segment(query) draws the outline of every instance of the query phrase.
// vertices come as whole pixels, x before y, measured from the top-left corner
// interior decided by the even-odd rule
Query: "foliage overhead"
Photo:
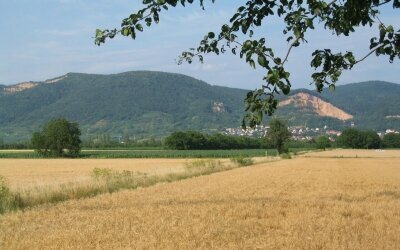
[[[310,76],[317,89],[320,93],[326,85],[333,90],[343,70],[349,70],[372,54],[387,56],[390,62],[400,57],[400,30],[392,25],[381,22],[378,11],[385,5],[390,5],[395,9],[400,8],[400,0],[333,0],[329,1],[315,0],[271,0],[267,1],[257,0],[248,0],[245,5],[239,7],[227,24],[222,25],[217,32],[210,32],[205,35],[199,46],[184,52],[179,56],[178,63],[186,62],[191,63],[196,59],[203,63],[204,55],[212,53],[217,55],[229,52],[233,54],[237,54],[253,68],[257,65],[265,70],[264,82],[260,89],[248,92],[246,99],[246,108],[247,114],[243,120],[243,126],[249,125],[253,127],[263,121],[263,115],[272,115],[277,107],[276,94],[288,94],[291,88],[290,73],[285,68],[285,64],[288,60],[292,49],[298,47],[307,42],[306,37],[307,32],[314,29],[316,25],[322,24],[325,29],[330,31],[337,36],[349,36],[355,32],[355,28],[361,26],[371,26],[376,23],[378,24],[377,36],[370,39],[369,53],[360,58],[356,58],[352,51],[335,52],[328,48],[317,49],[313,52],[310,64],[316,71]],[[162,12],[179,5],[192,4],[194,0],[143,0],[143,8],[122,20],[121,28],[115,29],[96,29],[95,44],[99,45],[105,42],[107,38],[113,39],[118,34],[136,39],[138,33],[143,31],[145,26],[149,27],[154,23],[158,23]],[[285,25],[283,30],[288,46],[287,52],[280,56],[275,53],[273,48],[269,47],[268,37],[253,40],[253,35],[265,25],[267,18],[275,15],[282,19]],[[200,6],[204,9],[204,0],[199,0]]]
[[[32,137],[31,143],[35,150],[40,154],[44,156],[53,156],[60,157],[68,155],[71,156],[78,156],[81,148],[80,144],[81,144],[80,136],[81,134],[77,123],[70,122],[63,118],[50,120],[43,128],[41,132],[35,132]],[[64,151],[67,150],[67,153]]]

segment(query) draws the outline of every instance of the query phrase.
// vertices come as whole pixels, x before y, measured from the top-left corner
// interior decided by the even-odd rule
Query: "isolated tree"
[[[365,140],[365,148],[370,149],[377,149],[381,148],[382,144],[382,140],[381,139],[377,133],[371,130],[369,130],[364,132]]]
[[[269,125],[270,127],[267,133],[267,140],[269,140],[274,146],[280,155],[284,150],[284,143],[290,138],[291,134],[286,123],[285,122],[275,118],[270,121]]]
[[[322,149],[325,150],[327,148],[331,147],[331,143],[330,139],[326,136],[321,136],[316,139],[316,145],[318,149]]]
[[[49,156],[55,156],[59,157],[68,155],[71,156],[78,156],[81,149],[81,142],[80,137],[81,133],[77,123],[70,122],[63,118],[49,121],[43,128],[42,131],[34,133],[31,140],[32,145],[37,152],[42,155]]]
[[[375,132],[371,130],[367,131],[363,131],[353,128],[349,128],[344,130],[343,130],[341,135],[338,138],[338,144],[343,147],[348,148],[355,148],[360,149],[364,148],[369,149],[376,149],[381,147],[382,146],[382,142],[378,134]]]
[[[388,5],[395,9],[400,8],[400,0],[333,0],[329,1],[317,0],[248,0],[244,5],[239,7],[230,19],[228,24],[222,25],[217,32],[208,32],[198,47],[182,53],[177,60],[178,64],[185,62],[191,63],[196,59],[203,63],[204,55],[211,53],[219,55],[226,52],[230,52],[243,58],[253,69],[258,65],[265,70],[265,75],[260,89],[249,92],[246,97],[246,108],[247,114],[243,120],[243,126],[249,125],[254,126],[261,123],[264,115],[272,115],[276,109],[278,104],[275,94],[289,94],[291,86],[290,74],[285,68],[285,64],[289,59],[292,50],[307,42],[306,37],[307,32],[314,29],[316,25],[321,25],[328,31],[337,36],[349,36],[354,33],[356,27],[378,25],[376,37],[370,39],[369,51],[363,56],[356,58],[352,51],[340,52],[335,52],[328,48],[323,48],[316,50],[312,53],[313,57],[310,64],[316,71],[310,76],[319,93],[326,85],[333,90],[343,70],[349,70],[372,54],[387,56],[390,62],[400,57],[400,30],[392,25],[383,23],[379,17],[379,10]],[[99,45],[105,42],[107,38],[113,38],[118,34],[136,39],[138,32],[142,32],[145,26],[149,27],[154,23],[158,23],[161,12],[180,5],[191,4],[197,1],[191,0],[142,0],[144,7],[121,21],[121,28],[115,29],[96,30],[95,44]],[[287,52],[280,56],[269,46],[268,37],[253,40],[253,35],[257,33],[260,29],[265,30],[268,24],[267,20],[274,15],[278,16],[283,22],[285,26],[283,30],[288,46]],[[204,0],[199,0],[200,6],[204,8]]]
[[[364,148],[364,147],[366,143],[365,138],[363,135],[362,131],[359,130],[354,128],[348,128],[343,130],[341,135],[338,138],[338,144],[343,147],[348,148]]]
[[[31,142],[32,146],[35,150],[35,151],[41,155],[45,156],[49,155],[50,150],[48,145],[47,144],[46,138],[43,132],[36,132],[32,134]]]

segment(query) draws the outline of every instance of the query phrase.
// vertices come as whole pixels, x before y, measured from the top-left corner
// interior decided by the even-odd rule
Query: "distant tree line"
[[[341,147],[347,148],[362,149],[369,149],[390,148],[400,148],[400,134],[391,133],[385,134],[382,139],[375,131],[369,130],[365,130],[365,131],[353,128],[349,128],[342,131],[342,134],[338,137],[337,141],[337,145]]]
[[[30,142],[26,142],[10,143],[5,143],[3,138],[0,138],[0,149],[27,149],[31,148],[31,146]]]
[[[326,136],[321,136],[308,141],[297,141],[288,139],[290,135],[284,122],[272,120],[270,124],[274,131],[270,130],[265,138],[259,138],[219,134],[204,134],[196,131],[178,132],[174,132],[164,139],[158,138],[141,139],[137,140],[133,139],[127,134],[116,139],[107,134],[87,136],[82,144],[80,140],[80,132],[77,123],[73,123],[63,119],[57,119],[51,121],[44,126],[42,131],[34,133],[31,142],[7,144],[0,136],[0,149],[24,149],[33,148],[42,155],[53,156],[77,156],[82,146],[86,148],[147,148],[164,148],[180,150],[211,149],[260,149],[258,148],[270,149],[274,148],[282,153],[286,152],[289,148],[316,148],[323,149],[334,147],[361,149],[400,148],[400,134],[392,133],[387,134],[381,137],[375,132],[371,130],[362,130],[354,128],[350,128],[344,129],[336,141],[332,141]]]
[[[400,134],[391,133],[387,133],[383,138],[383,146],[386,148],[400,148]]]
[[[164,146],[170,149],[184,150],[207,149],[252,149],[263,148],[268,149],[275,148],[281,153],[285,152],[290,148],[314,148],[323,149],[337,147],[359,149],[400,148],[400,134],[391,133],[387,134],[382,138],[375,132],[371,130],[365,131],[353,128],[345,129],[335,142],[331,141],[327,136],[321,136],[309,141],[300,141],[288,140],[289,134],[283,128],[277,128],[277,132],[271,133],[265,138],[256,138],[240,136],[235,136],[219,134],[204,134],[195,131],[181,132],[176,132],[167,137],[164,142]]]
[[[232,136],[220,134],[215,134],[209,135],[194,131],[188,131],[186,132],[175,132],[173,133],[165,139],[165,146],[170,149],[183,150],[208,149],[257,149],[266,147],[266,142],[264,139],[239,136]]]

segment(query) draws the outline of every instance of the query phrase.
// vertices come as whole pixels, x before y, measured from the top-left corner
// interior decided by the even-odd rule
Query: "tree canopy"
[[[270,127],[267,134],[267,140],[269,140],[274,146],[278,152],[279,154],[284,153],[284,143],[290,139],[291,134],[286,123],[287,122],[282,121],[278,119],[272,119],[269,124]]]
[[[215,149],[254,149],[263,148],[267,146],[262,139],[242,136],[235,136],[219,134],[203,134],[199,132],[193,131],[189,131],[185,132],[179,131],[181,132],[175,132],[165,138],[165,146],[170,149],[183,150]]]
[[[331,147],[331,143],[330,139],[326,136],[319,136],[316,140],[316,146],[318,149],[322,149],[325,150],[327,148]]]
[[[387,133],[383,138],[383,143],[384,147],[389,148],[400,148],[400,134],[392,133]]]
[[[63,118],[55,119],[50,121],[43,127],[42,131],[34,133],[31,140],[32,145],[37,152],[42,155],[47,156],[54,156],[59,157],[68,155],[71,156],[78,156],[81,148],[80,144],[81,144],[80,136],[81,134],[77,123],[70,122]]]
[[[363,149],[376,149],[381,148],[382,144],[382,142],[380,138],[376,132],[370,130],[364,131],[354,128],[350,128],[343,130],[341,135],[338,138],[338,145],[346,148]]]
[[[247,114],[243,120],[243,126],[260,124],[263,119],[263,115],[272,115],[277,108],[278,102],[276,95],[281,93],[288,94],[291,88],[290,73],[285,68],[285,64],[288,60],[293,49],[307,42],[305,35],[319,24],[337,36],[350,36],[355,32],[355,28],[361,26],[371,26],[376,23],[378,24],[377,36],[370,38],[369,53],[357,59],[351,51],[343,51],[335,52],[328,48],[317,49],[313,52],[310,64],[315,70],[311,78],[316,87],[317,91],[321,92],[326,85],[333,90],[343,70],[349,70],[372,54],[379,56],[387,56],[390,62],[400,58],[400,30],[392,25],[383,23],[379,18],[380,10],[383,6],[390,4],[394,9],[400,8],[400,0],[333,0],[329,1],[317,0],[271,0],[267,1],[259,0],[249,0],[243,5],[239,7],[229,20],[216,31],[211,31],[205,35],[198,47],[182,52],[178,59],[178,64],[185,62],[191,63],[195,60],[204,61],[204,55],[212,53],[218,55],[229,52],[238,55],[254,68],[258,65],[266,71],[260,88],[249,92],[245,98]],[[144,7],[121,21],[121,28],[96,30],[95,44],[99,45],[119,34],[136,39],[139,32],[143,31],[145,26],[149,27],[160,20],[160,14],[172,7],[194,3],[194,0],[143,0]],[[280,56],[269,46],[268,37],[253,40],[253,36],[262,27],[266,25],[265,20],[275,14],[284,21],[285,27],[282,31],[288,44],[288,49],[286,53]],[[199,0],[200,7],[204,8],[204,0]]]

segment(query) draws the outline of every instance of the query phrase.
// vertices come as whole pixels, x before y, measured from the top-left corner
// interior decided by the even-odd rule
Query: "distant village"
[[[292,139],[298,141],[309,141],[316,137],[322,136],[324,135],[328,137],[331,141],[335,141],[337,137],[341,135],[341,131],[334,130],[325,125],[324,127],[320,128],[313,128],[302,126],[289,126],[288,128],[292,135]],[[227,128],[221,133],[228,135],[242,136],[255,137],[264,137],[267,133],[270,126],[258,125],[253,129],[250,128],[244,129],[240,127],[236,128]],[[390,133],[394,133],[399,134],[400,132],[394,129],[387,129],[384,131],[380,131],[376,133],[382,138],[386,134]],[[354,127],[354,123],[352,123],[350,127]]]

